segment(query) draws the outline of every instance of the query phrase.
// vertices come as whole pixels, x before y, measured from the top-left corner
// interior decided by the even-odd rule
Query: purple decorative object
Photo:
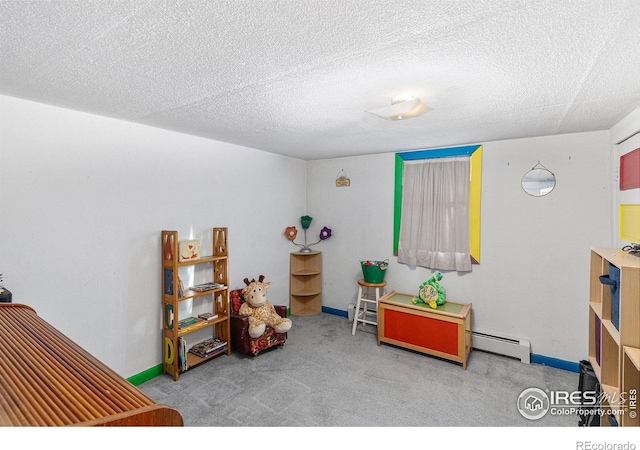
[[[327,227],[323,227],[320,233],[320,240],[322,240],[329,239],[331,236],[331,229],[330,229]]]

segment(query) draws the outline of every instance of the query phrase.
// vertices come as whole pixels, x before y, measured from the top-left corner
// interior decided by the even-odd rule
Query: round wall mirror
[[[555,175],[546,168],[540,168],[536,166],[524,175],[521,182],[523,190],[530,195],[538,197],[549,194],[554,189],[556,182]]]

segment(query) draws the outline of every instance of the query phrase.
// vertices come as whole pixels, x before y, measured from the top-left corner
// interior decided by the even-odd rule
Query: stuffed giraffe
[[[246,277],[244,280],[246,287],[242,289],[244,301],[239,310],[239,315],[249,317],[249,335],[253,338],[258,338],[263,334],[267,326],[271,327],[278,333],[284,333],[291,329],[292,323],[290,319],[279,316],[271,303],[267,299],[267,292],[270,282],[264,282],[264,275],[260,275],[258,282],[254,279],[250,281]]]

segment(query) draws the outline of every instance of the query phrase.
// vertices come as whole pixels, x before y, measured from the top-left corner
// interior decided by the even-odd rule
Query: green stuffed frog
[[[435,309],[446,302],[446,294],[444,289],[438,282],[444,277],[441,273],[437,271],[425,282],[420,285],[419,291],[419,295],[412,298],[413,304],[424,303]]]

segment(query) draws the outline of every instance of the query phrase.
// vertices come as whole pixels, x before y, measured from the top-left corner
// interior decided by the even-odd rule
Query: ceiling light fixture
[[[367,112],[387,120],[400,120],[410,118],[417,117],[433,109],[425,105],[419,98],[403,96],[397,96],[392,99],[391,106],[365,111]]]

